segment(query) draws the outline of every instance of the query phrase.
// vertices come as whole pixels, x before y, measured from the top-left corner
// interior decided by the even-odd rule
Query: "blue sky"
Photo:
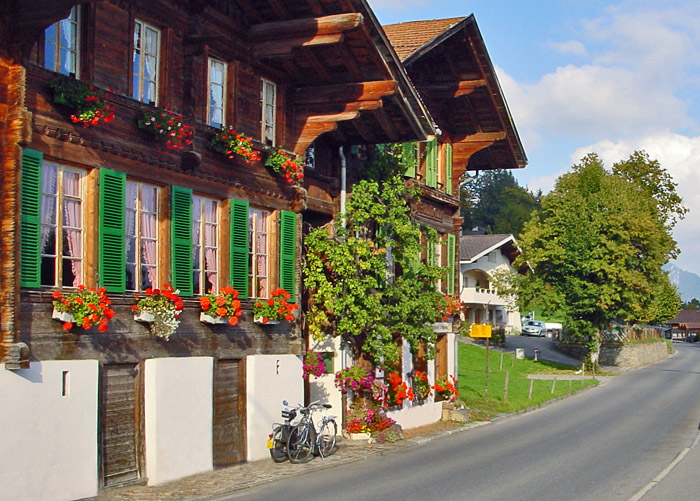
[[[529,159],[528,167],[514,173],[522,186],[547,192],[553,187],[555,180],[588,152],[597,152],[609,167],[638,149],[644,150],[672,174],[690,214],[675,227],[674,235],[682,251],[676,265],[700,275],[700,100],[700,1],[696,0],[506,0],[443,1],[429,0],[368,0],[382,24],[475,15]]]

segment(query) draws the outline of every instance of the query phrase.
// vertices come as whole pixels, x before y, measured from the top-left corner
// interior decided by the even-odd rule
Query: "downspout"
[[[345,155],[343,150],[343,146],[340,146],[338,151],[341,164],[341,176],[340,199],[340,211],[341,225],[343,229],[346,227],[346,208],[347,186],[347,163]]]

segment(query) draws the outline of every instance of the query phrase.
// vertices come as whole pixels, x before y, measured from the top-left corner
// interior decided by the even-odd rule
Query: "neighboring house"
[[[698,334],[700,333],[700,311],[696,310],[681,310],[676,317],[667,322],[667,330],[665,330],[665,336],[670,339],[697,342],[698,338]]]
[[[366,2],[189,0],[54,0],[49,4],[13,1],[0,4],[0,108],[6,118],[0,125],[3,194],[0,289],[0,395],[3,401],[0,482],[3,497],[18,499],[69,499],[95,496],[100,488],[139,482],[157,484],[224,465],[266,457],[265,440],[284,400],[302,402],[300,321],[264,327],[252,322],[251,305],[282,286],[299,302],[302,222],[319,226],[338,216],[347,186],[340,180],[363,156],[351,145],[414,141],[434,133],[432,122]],[[254,138],[253,149],[265,156],[267,146],[307,155],[306,177],[301,188],[291,186],[262,163],[229,158],[207,148],[210,140],[223,124]],[[63,329],[51,316],[53,291],[70,292],[80,285],[106,288],[116,313],[106,332]],[[133,319],[134,296],[165,283],[173,283],[185,300],[180,326],[168,341],[151,336],[147,327]],[[56,103],[47,83],[61,75],[90,83],[115,112],[115,121],[83,127],[69,118],[70,111]],[[139,119],[168,106],[195,130],[193,142],[180,151],[166,149],[136,126]],[[199,295],[232,284],[241,294],[244,314],[237,326],[212,326],[199,322]]]
[[[521,252],[513,235],[503,234],[471,235],[463,235],[460,239],[460,297],[465,305],[469,308],[466,318],[468,322],[476,324],[486,324],[505,327],[507,333],[520,333],[521,327],[521,318],[519,310],[511,298],[500,296],[493,285],[493,278],[496,273],[517,271],[513,266],[514,261]]]

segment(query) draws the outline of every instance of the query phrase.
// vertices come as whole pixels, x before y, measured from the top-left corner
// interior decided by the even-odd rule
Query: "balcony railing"
[[[461,295],[462,301],[466,303],[472,303],[489,304],[495,306],[504,306],[507,304],[506,299],[498,295],[497,291],[493,289],[486,289],[474,287],[467,287],[462,290]]]

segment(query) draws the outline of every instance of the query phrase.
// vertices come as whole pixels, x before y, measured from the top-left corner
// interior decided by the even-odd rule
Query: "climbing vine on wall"
[[[411,219],[410,202],[417,197],[417,189],[406,186],[401,176],[394,176],[383,182],[364,180],[355,185],[347,205],[345,229],[340,222],[313,230],[305,237],[306,255],[304,277],[309,299],[307,325],[311,336],[318,340],[330,336],[341,336],[357,358],[362,357],[378,365],[391,365],[399,360],[398,338],[403,337],[415,353],[423,342],[428,346],[428,356],[433,357],[436,337],[430,324],[439,320],[444,296],[436,289],[435,282],[445,273],[443,268],[420,260],[421,232],[427,242],[434,244],[438,238],[434,229],[420,226]]]

